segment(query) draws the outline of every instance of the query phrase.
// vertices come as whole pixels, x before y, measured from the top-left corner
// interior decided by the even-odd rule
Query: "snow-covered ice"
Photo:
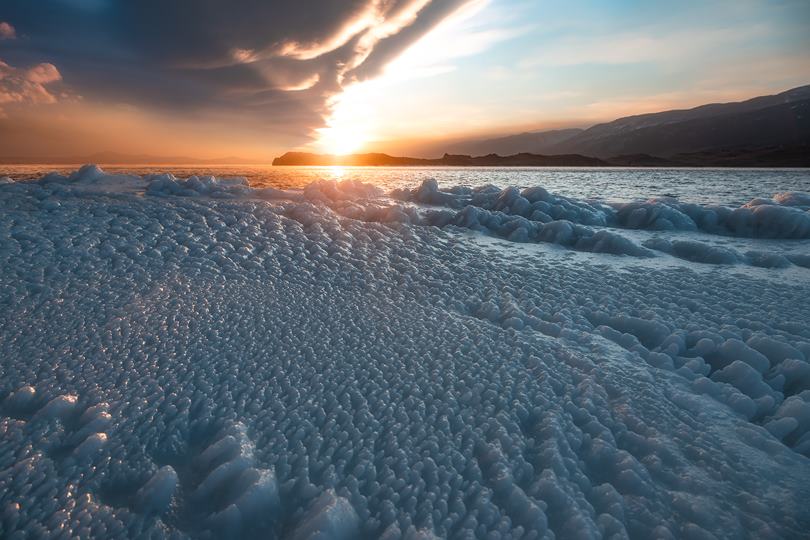
[[[777,193],[734,208],[663,198],[615,204],[560,196],[542,188],[440,186],[434,180],[390,192],[359,182],[316,181],[300,191],[252,187],[241,178],[109,175],[93,165],[69,175],[0,184],[0,538],[284,538],[301,539],[561,538],[802,538],[810,527],[810,194]]]

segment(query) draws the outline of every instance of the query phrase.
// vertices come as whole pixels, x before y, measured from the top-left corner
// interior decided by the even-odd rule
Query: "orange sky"
[[[272,21],[267,13],[230,13],[226,3],[193,14],[175,13],[152,0],[125,6],[101,0],[86,5],[62,0],[45,0],[52,20],[26,3],[14,4],[0,23],[0,134],[3,156],[75,156],[104,152],[209,158],[233,156],[265,163],[290,148],[333,153],[382,150],[392,154],[441,155],[443,146],[455,140],[565,127],[583,127],[622,116],[721,101],[734,101],[810,83],[810,7],[806,2],[720,1],[711,5],[693,0],[674,5],[629,2],[494,0],[370,0],[350,8],[337,7],[310,21],[301,2],[279,3]],[[157,37],[147,41],[126,25],[151,24]],[[56,40],[60,32],[71,33],[72,41]],[[61,21],[73,21],[74,28],[65,28]]]

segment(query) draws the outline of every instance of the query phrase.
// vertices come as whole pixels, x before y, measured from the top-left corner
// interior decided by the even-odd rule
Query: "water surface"
[[[490,167],[475,168],[465,167],[275,167],[267,165],[104,165],[107,172],[143,174],[170,172],[176,176],[209,175],[220,177],[243,176],[255,187],[300,188],[318,179],[355,180],[375,184],[386,190],[414,186],[429,178],[435,178],[440,186],[465,185],[473,187],[491,184],[501,187],[516,186],[520,188],[540,185],[554,193],[581,199],[597,199],[609,201],[626,201],[671,196],[686,202],[739,206],[757,197],[770,198],[773,194],[784,191],[810,192],[810,169],[645,168],[510,167],[506,168]],[[50,172],[69,173],[77,169],[78,165],[0,165],[0,175],[17,179],[41,176]]]

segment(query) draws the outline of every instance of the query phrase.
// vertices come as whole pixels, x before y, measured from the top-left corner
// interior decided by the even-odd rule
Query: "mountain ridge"
[[[775,147],[798,148],[810,145],[810,85],[794,88],[774,95],[760,96],[737,102],[706,104],[691,108],[637,114],[594,125],[586,129],[535,131],[491,138],[456,141],[448,148],[482,155],[490,153],[509,154],[524,152],[550,155],[559,154],[577,154],[611,160],[614,156],[646,154],[676,161],[684,161],[682,154],[691,154],[719,152],[726,155],[730,149],[740,152],[752,148],[758,154]]]
[[[444,153],[442,158],[425,158],[394,156],[383,153],[372,153],[341,155],[321,154],[305,152],[288,152],[274,159],[272,165],[277,166],[577,166],[596,167],[609,165],[604,160],[575,154],[550,156],[525,153],[521,153],[505,156],[490,154],[483,156],[475,156]]]

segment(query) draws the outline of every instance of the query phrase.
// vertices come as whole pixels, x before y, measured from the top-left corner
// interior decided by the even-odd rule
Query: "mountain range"
[[[524,152],[539,154],[579,154],[613,161],[644,156],[662,158],[668,162],[687,165],[715,164],[722,165],[782,164],[807,166],[810,162],[810,85],[792,89],[779,94],[759,97],[740,102],[705,105],[685,110],[675,110],[631,116],[587,128],[532,132],[497,138],[464,141],[453,145],[450,151],[481,155],[490,153],[509,154]]]
[[[456,141],[434,149],[436,155],[445,154],[437,159],[398,157],[380,153],[345,156],[329,156],[291,151],[272,162],[277,165],[313,165],[317,164],[372,165],[531,166],[723,166],[810,167],[810,84],[774,95],[758,97],[741,102],[709,104],[693,108],[629,116],[583,129],[574,128],[527,132],[507,136]],[[67,164],[90,163],[115,164],[253,164],[257,161],[234,157],[201,159],[179,156],[170,157],[103,152],[92,155],[44,158],[28,157],[0,157],[0,164]]]
[[[283,156],[273,159],[273,165],[278,166],[290,165],[295,166],[479,166],[499,166],[503,167],[522,166],[568,166],[591,167],[605,166],[610,164],[600,159],[575,154],[565,155],[539,155],[528,153],[522,153],[506,156],[491,154],[484,156],[477,156],[446,154],[442,157],[437,159],[391,156],[384,153],[375,153],[340,155],[317,154],[302,152],[287,152]]]

